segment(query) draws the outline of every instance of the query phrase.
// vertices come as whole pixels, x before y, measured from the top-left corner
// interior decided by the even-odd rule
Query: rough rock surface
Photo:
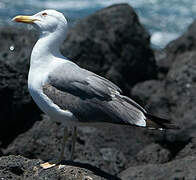
[[[136,166],[148,164],[162,164],[167,162],[171,160],[172,155],[170,151],[167,149],[166,149],[159,144],[152,143],[144,148],[135,155],[131,161],[128,166],[130,167],[132,166]]]
[[[178,123],[183,129],[188,128],[186,129],[190,131],[195,128],[195,109],[196,101],[194,97],[196,88],[196,75],[195,71],[196,67],[196,51],[191,51],[179,55],[175,58],[179,59],[172,64],[164,81],[147,81],[143,83],[138,84],[132,89],[132,93],[135,98],[141,99],[145,101],[148,107],[156,113],[158,107],[159,114],[167,114],[167,116]]]
[[[179,159],[183,158],[187,156],[196,156],[196,136],[191,138],[190,138],[188,142],[184,148],[179,152],[175,158],[175,159]]]
[[[32,101],[28,92],[27,87],[27,80],[24,73],[19,71],[20,70],[16,68],[12,65],[10,65],[3,61],[0,61],[0,138],[1,144],[2,146],[6,146],[15,137],[19,134],[27,130],[32,126],[34,122],[40,119],[39,116],[39,111],[37,107]]]
[[[74,161],[79,162],[84,162],[100,168],[111,174],[117,174],[121,171],[127,167],[129,162],[134,155],[145,146],[149,144],[152,140],[146,135],[143,135],[146,130],[140,129],[117,127],[101,127],[103,128],[83,127],[79,128],[77,139]],[[18,136],[8,147],[4,152],[6,154],[10,154],[21,155],[30,158],[37,158],[41,159],[45,161],[52,161],[57,160],[60,154],[63,132],[63,127],[59,124],[54,123],[52,120],[45,116],[43,120],[35,123],[35,125],[30,130],[25,133]],[[65,159],[70,159],[71,141],[71,133],[69,133],[69,138],[66,144],[65,155]]]
[[[181,36],[175,40],[171,42],[163,49],[157,52],[156,53],[156,57],[157,63],[160,69],[166,72],[168,71],[174,61],[177,60],[178,62],[178,55],[191,51],[195,51],[196,49],[196,33],[195,35],[196,29],[196,19],[188,28],[188,30]]]
[[[120,174],[120,178],[123,180],[166,180],[164,179],[171,180],[190,179],[195,179],[196,177],[196,157],[192,156],[191,156],[186,157],[186,158],[169,162],[164,164],[159,164],[153,165],[155,164],[149,164],[142,166],[131,167],[124,171]]]
[[[59,165],[53,167],[49,169],[44,169],[40,167],[40,164],[44,162],[43,161],[35,159],[30,160],[21,156],[5,156],[0,158],[0,179],[2,180],[6,180],[10,179],[17,180],[23,179],[24,180],[43,180],[47,179],[54,180],[63,180],[67,179],[76,180],[100,180],[109,179],[118,180],[119,178],[112,176],[97,168],[95,168],[86,164],[78,163],[74,163],[64,162]]]
[[[150,36],[140,23],[138,17],[132,8],[126,4],[122,4],[120,5],[114,5],[99,11],[88,17],[83,19],[70,30],[66,40],[62,48],[62,52],[68,57],[82,66],[99,74],[105,76],[121,87],[124,91],[125,94],[129,94],[130,87],[137,82],[155,78],[157,74],[155,61],[153,53],[150,47]]]
[[[196,116],[195,111],[196,99],[194,98],[195,94],[196,86],[196,60],[195,62],[196,56],[196,51],[191,51],[177,56],[178,60],[173,63],[167,76],[166,83],[166,88],[167,94],[171,104],[172,104],[171,109],[173,118],[177,118],[179,123],[185,128],[192,127],[196,125],[196,120],[195,122]]]
[[[1,27],[0,30],[0,85],[0,136],[1,146],[5,146],[12,141],[14,137],[32,127],[34,122],[40,119],[39,115],[40,113],[37,107],[32,100],[27,89],[27,79],[29,60],[30,55],[31,51],[36,39],[36,34],[28,30],[8,27]]]
[[[164,117],[165,115],[165,118],[169,118],[169,111],[170,113],[169,106],[169,101],[166,95],[165,91],[165,87],[163,82],[159,80],[151,80],[140,83],[137,83],[132,89],[131,93],[133,98],[139,103],[144,106],[147,111],[150,112],[155,115]]]
[[[165,74],[160,81],[147,81],[136,85],[132,90],[132,95],[136,98],[143,102],[150,111],[158,115],[165,114],[174,121],[181,127],[181,130],[174,132],[167,132],[164,137],[157,136],[157,142],[164,148],[168,149],[171,154],[170,162],[162,165],[153,165],[137,166],[138,170],[131,168],[125,172],[130,175],[128,179],[152,179],[149,177],[155,177],[155,179],[179,179],[181,178],[194,179],[196,175],[194,167],[195,160],[190,162],[189,170],[185,168],[183,164],[189,164],[188,160],[195,157],[196,146],[195,141],[196,135],[195,130],[196,126],[195,115],[195,111],[196,103],[195,99],[196,85],[196,76],[195,71],[196,67],[195,62],[196,57],[195,40],[196,22],[195,20],[183,36],[172,42],[163,50],[160,52],[159,57],[162,57],[163,64],[158,63],[161,68],[166,68]],[[179,168],[179,172],[174,172],[175,166]],[[167,178],[161,172],[169,175]],[[160,172],[157,167],[164,170]],[[153,152],[153,148],[149,150]],[[177,159],[177,160],[173,161],[171,160]],[[144,171],[149,172],[148,174]]]
[[[27,76],[28,71],[29,67],[29,63],[31,51],[37,39],[37,35],[34,31],[25,29],[23,28],[21,29],[13,27],[1,27],[0,30],[0,40],[1,38],[0,45],[0,61],[6,62],[10,65],[13,65],[19,71],[23,73]]]

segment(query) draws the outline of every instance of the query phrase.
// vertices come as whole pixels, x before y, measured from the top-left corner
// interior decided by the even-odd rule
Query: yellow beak
[[[12,20],[12,21],[24,23],[30,23],[28,24],[35,23],[33,22],[39,19],[36,19],[32,18],[32,16],[26,16],[18,15],[20,16],[15,16]]]

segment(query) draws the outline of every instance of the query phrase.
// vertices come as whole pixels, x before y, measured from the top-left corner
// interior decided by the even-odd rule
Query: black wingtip
[[[147,113],[145,115],[147,118],[147,126],[150,127],[158,129],[172,129],[176,130],[180,129],[180,127],[172,122],[171,120],[162,118],[161,117],[157,117],[151,114]]]

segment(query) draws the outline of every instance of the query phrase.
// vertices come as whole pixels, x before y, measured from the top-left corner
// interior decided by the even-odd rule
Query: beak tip
[[[16,16],[14,17],[13,17],[11,21],[14,22],[20,22],[20,20],[21,16]]]
[[[17,20],[16,19],[14,16],[11,20],[12,22]]]

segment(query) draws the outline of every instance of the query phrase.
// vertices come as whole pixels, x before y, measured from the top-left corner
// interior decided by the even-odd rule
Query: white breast
[[[46,65],[41,65],[38,67],[34,68],[30,68],[28,79],[28,88],[31,95],[33,99],[42,111],[48,115],[52,118],[52,120],[60,122],[67,126],[67,125],[71,125],[71,124],[76,122],[76,119],[73,114],[69,111],[60,109],[60,107],[55,104],[43,93],[43,88],[42,90],[43,85],[47,84],[48,76],[48,75],[56,66],[61,65],[62,62],[60,60],[59,63],[55,62],[56,63],[52,62]],[[46,70],[47,68],[47,72]]]

